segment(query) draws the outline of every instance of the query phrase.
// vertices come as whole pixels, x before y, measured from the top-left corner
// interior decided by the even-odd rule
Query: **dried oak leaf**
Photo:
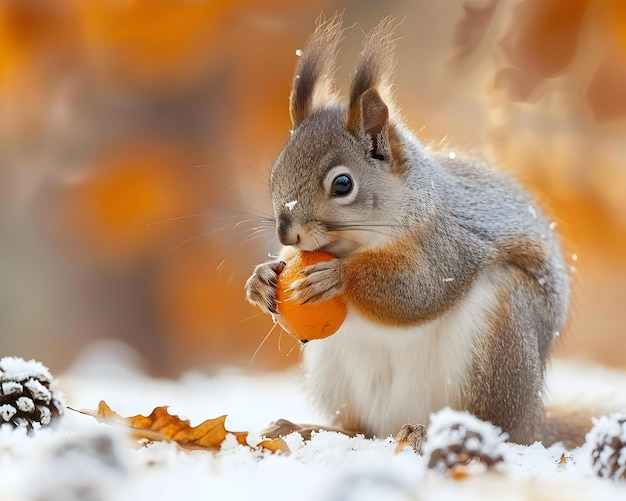
[[[225,427],[226,415],[207,420],[194,427],[190,426],[189,420],[184,420],[167,412],[167,406],[156,407],[149,416],[138,415],[130,417],[123,417],[111,409],[104,401],[100,401],[96,411],[84,410],[79,410],[80,413],[91,416],[104,423],[123,427],[129,429],[138,438],[143,438],[158,441],[172,441],[181,447],[187,449],[202,449],[217,452],[228,434],[234,435],[239,444],[247,445],[248,432],[229,432]],[[260,442],[256,447],[275,452],[280,451],[287,454],[290,450],[284,441],[279,438]]]

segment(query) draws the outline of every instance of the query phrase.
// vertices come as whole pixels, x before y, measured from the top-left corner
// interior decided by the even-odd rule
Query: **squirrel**
[[[278,258],[258,265],[245,285],[247,301],[276,316],[276,278],[293,252],[321,250],[331,253],[335,259],[308,267],[293,287],[292,299],[306,304],[341,295],[349,309],[344,323],[334,336],[302,344],[303,383],[318,408],[340,429],[381,437],[402,432],[423,438],[423,427],[432,412],[448,407],[469,412],[502,428],[515,443],[528,444],[541,440],[546,446],[560,440],[570,448],[581,444],[592,420],[543,406],[544,374],[552,347],[566,319],[571,282],[554,229],[530,195],[510,177],[477,159],[428,150],[402,121],[390,91],[395,64],[394,20],[386,18],[366,36],[352,79],[347,102],[340,100],[333,81],[336,54],[343,35],[341,14],[326,20],[320,20],[299,58],[290,96],[291,135],[271,168],[270,186],[277,236],[284,249]]]

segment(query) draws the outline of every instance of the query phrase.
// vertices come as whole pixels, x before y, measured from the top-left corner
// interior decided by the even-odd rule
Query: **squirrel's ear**
[[[370,153],[373,158],[381,160],[388,156],[387,140],[386,135],[387,130],[386,127],[389,117],[389,109],[379,94],[375,89],[371,88],[363,93],[355,104],[349,108],[346,123],[347,128],[354,136],[364,138],[368,137],[371,144],[371,149]]]
[[[343,33],[341,14],[337,14],[326,21],[321,15],[317,22],[317,26],[303,51],[298,51],[300,58],[298,62],[290,96],[290,113],[292,124],[294,129],[315,110],[336,104],[338,97],[333,87],[333,79],[337,49]]]
[[[374,158],[382,159],[388,155],[387,138],[389,117],[394,113],[393,107],[389,108],[392,104],[391,88],[395,64],[394,52],[395,48],[395,41],[393,37],[395,23],[392,18],[385,18],[366,37],[363,50],[360,55],[351,85],[349,104],[346,120],[346,127],[354,137],[370,138],[372,146],[371,154]]]

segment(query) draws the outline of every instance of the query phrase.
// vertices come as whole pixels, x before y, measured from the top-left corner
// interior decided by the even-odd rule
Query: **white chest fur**
[[[337,333],[323,340],[311,342],[304,346],[304,378],[306,386],[320,410],[337,418],[337,422],[346,427],[356,427],[358,431],[382,437],[397,433],[404,423],[427,424],[430,413],[446,406],[458,406],[462,386],[474,355],[480,346],[486,324],[486,313],[496,307],[496,288],[499,271],[495,270],[478,278],[463,301],[436,320],[417,326],[403,328],[383,326],[369,321],[353,309],[349,309],[345,322]]]

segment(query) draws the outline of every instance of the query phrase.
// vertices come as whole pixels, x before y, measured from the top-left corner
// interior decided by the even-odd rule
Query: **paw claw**
[[[302,277],[295,281],[288,290],[291,300],[304,304],[321,302],[340,294],[342,286],[341,277],[339,271],[339,260],[335,260],[315,264],[307,267],[299,272]]]
[[[251,276],[245,284],[246,298],[248,302],[258,307],[265,313],[276,314],[276,295],[277,275],[281,272],[285,265],[283,261],[270,261],[256,266]]]

